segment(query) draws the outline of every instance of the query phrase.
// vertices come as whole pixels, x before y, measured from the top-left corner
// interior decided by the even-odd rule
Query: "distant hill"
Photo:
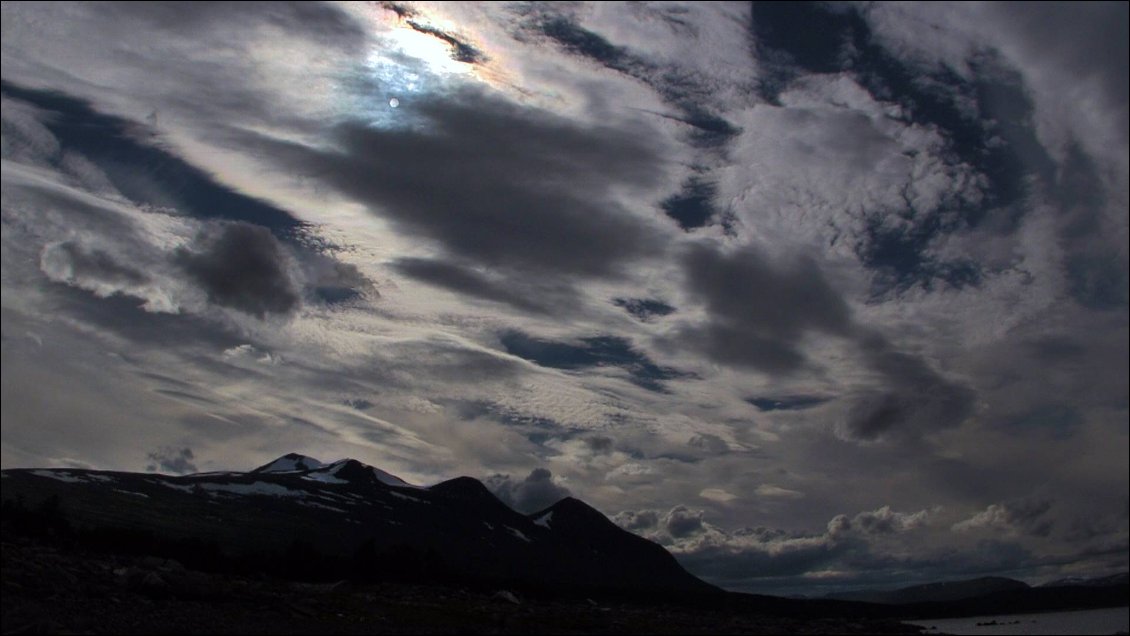
[[[157,554],[214,570],[259,571],[312,580],[391,580],[498,584],[681,594],[713,594],[721,591],[688,573],[659,545],[621,529],[584,502],[570,497],[532,515],[519,514],[500,501],[480,481],[464,476],[426,488],[412,485],[384,471],[350,459],[327,464],[293,453],[248,472],[217,472],[179,476],[70,469],[15,469],[2,471],[5,532],[42,532],[116,551]]]
[[[875,608],[886,608],[882,612],[870,615],[909,619],[1028,613],[1125,606],[1129,593],[1126,574],[1096,579],[1070,579],[1032,587],[1023,582],[1003,577],[984,577],[966,580],[934,583],[887,590],[874,590],[844,593],[828,597],[828,603],[833,601],[863,603]]]
[[[836,594],[828,597],[833,599],[897,605],[916,603],[954,601],[983,596],[997,592],[1028,589],[1029,585],[1020,581],[1003,577],[982,577],[966,580],[931,583],[906,587],[890,590],[869,590]]]
[[[1123,573],[1116,574],[1103,577],[1091,578],[1074,577],[1055,580],[1037,586],[1043,588],[1054,587],[1105,587],[1119,585],[1127,585],[1130,580],[1130,573],[1123,572]]]

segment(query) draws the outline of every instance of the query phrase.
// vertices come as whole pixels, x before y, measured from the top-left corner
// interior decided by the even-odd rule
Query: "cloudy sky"
[[[459,475],[478,476],[514,507],[529,512],[571,492],[633,531],[663,543],[694,573],[733,590],[817,594],[836,589],[998,574],[1034,582],[1128,568],[1128,21],[1126,4],[388,3],[4,3],[2,10],[2,464],[175,472],[252,468],[293,450],[325,460],[351,456],[423,485]]]

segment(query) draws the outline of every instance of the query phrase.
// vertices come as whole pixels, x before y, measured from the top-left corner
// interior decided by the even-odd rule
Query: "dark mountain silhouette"
[[[1094,578],[1078,577],[1064,578],[1045,583],[1038,586],[1042,588],[1051,587],[1106,587],[1118,585],[1127,585],[1130,581],[1130,573],[1124,572],[1107,576]]]
[[[836,599],[898,605],[914,603],[943,602],[972,598],[1003,591],[1029,589],[1028,585],[1024,582],[1003,577],[982,577],[967,580],[940,582],[911,586],[892,590],[868,590],[835,594],[828,597]]]
[[[420,582],[490,583],[559,589],[593,589],[680,594],[715,594],[721,591],[687,573],[663,547],[623,530],[582,501],[568,498],[538,513],[526,516],[509,508],[476,479],[462,476],[427,488],[411,485],[392,474],[351,459],[326,464],[294,452],[246,473],[226,472],[176,476],[70,469],[19,469],[2,471],[6,511],[39,510],[48,505],[67,531],[87,542],[113,543],[111,547],[156,552],[183,560],[207,561],[206,565],[266,571],[306,579],[406,580]]]
[[[983,577],[974,579],[926,584],[890,590],[874,590],[843,593],[828,597],[827,602],[850,602],[883,609],[871,616],[896,617],[906,619],[956,617],[1001,614],[1031,613],[1124,606],[1129,592],[1125,574],[1097,579],[1084,579],[1065,584],[1054,582],[1033,588],[1022,581],[1001,577]]]

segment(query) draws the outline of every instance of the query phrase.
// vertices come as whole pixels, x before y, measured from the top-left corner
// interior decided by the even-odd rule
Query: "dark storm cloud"
[[[351,287],[335,286],[318,286],[312,290],[314,297],[327,305],[335,305],[345,303],[359,298],[360,294],[357,289]]]
[[[707,453],[714,454],[724,453],[729,451],[729,445],[719,436],[707,433],[701,433],[693,436],[688,440],[687,444],[692,447]]]
[[[220,185],[211,176],[159,146],[157,139],[145,139],[133,122],[97,112],[87,102],[56,92],[25,88],[0,80],[0,90],[4,95],[25,101],[52,115],[42,122],[65,149],[76,151],[97,165],[120,192],[135,202],[176,208],[180,213],[201,218],[238,220],[265,226],[282,235],[296,231],[302,224],[288,212]]]
[[[226,326],[190,313],[172,313],[148,311],[141,299],[126,295],[116,295],[103,298],[96,297],[86,290],[65,286],[57,286],[51,289],[52,310],[71,316],[80,322],[139,345],[175,349],[182,346],[188,348],[205,347],[220,351],[246,343],[246,338]]]
[[[580,370],[603,366],[620,367],[629,373],[632,382],[646,389],[659,392],[666,392],[661,381],[682,378],[694,377],[692,373],[683,372],[671,367],[658,366],[644,354],[634,348],[628,340],[613,336],[599,336],[583,338],[576,344],[538,339],[516,330],[504,333],[499,340],[507,352],[545,367],[567,370]]]
[[[677,309],[660,300],[654,299],[616,298],[614,304],[625,309],[630,314],[642,322],[651,322],[656,316],[661,317],[674,313]]]
[[[536,468],[523,480],[515,481],[508,475],[495,474],[485,479],[484,484],[502,501],[519,512],[528,514],[542,510],[571,495],[568,489],[553,482],[552,472],[544,468]]]
[[[194,249],[179,248],[174,259],[192,279],[204,289],[210,301],[261,318],[271,314],[285,314],[296,308],[300,302],[300,296],[288,272],[285,253],[275,237],[265,228],[244,223],[228,223],[216,226],[211,226],[198,238]]]
[[[1128,263],[1114,248],[1097,253],[1078,253],[1070,255],[1067,262],[1067,275],[1072,295],[1079,304],[1090,309],[1101,310],[1115,310],[1126,309],[1128,302]]]
[[[189,448],[181,448],[163,447],[147,453],[147,457],[150,461],[146,469],[151,472],[161,472],[177,474],[194,473],[198,470],[194,462],[194,452]]]
[[[1047,513],[1051,510],[1053,503],[1047,499],[1024,499],[1006,503],[1005,507],[1008,521],[1015,526],[1023,528],[1025,532],[1034,536],[1045,537],[1049,535],[1054,525],[1054,520],[1047,517]]]
[[[594,454],[599,455],[608,454],[612,451],[614,442],[612,438],[605,436],[595,435],[584,439],[585,443]]]
[[[806,361],[799,348],[799,341],[806,331],[817,331],[845,336],[851,327],[850,310],[842,298],[830,285],[815,262],[803,258],[790,263],[773,263],[755,250],[748,249],[727,255],[703,245],[695,245],[689,249],[684,259],[687,279],[687,292],[704,303],[709,313],[709,320],[705,325],[691,328],[683,335],[685,339],[716,361],[776,373],[786,373],[798,370]]]
[[[616,524],[625,529],[640,534],[652,530],[657,527],[659,520],[659,512],[652,510],[645,510],[641,511],[625,511],[617,514],[612,519]]]
[[[672,537],[678,539],[687,537],[703,530],[703,511],[693,511],[681,505],[673,508],[661,519],[660,527]]]
[[[374,403],[366,399],[360,398],[349,398],[344,400],[343,399],[343,404],[360,411],[366,411],[374,407]]]
[[[333,132],[340,149],[324,151],[282,141],[259,138],[246,141],[304,174],[313,175],[389,219],[400,231],[435,240],[460,260],[529,273],[566,272],[573,277],[614,275],[626,261],[662,252],[656,227],[626,211],[612,194],[623,189],[645,192],[659,185],[663,161],[646,130],[580,126],[562,118],[469,88],[450,95],[421,97],[404,116],[419,118],[411,127],[378,129],[354,122],[340,125]]]
[[[886,383],[883,388],[856,398],[847,415],[843,432],[853,439],[873,440],[890,435],[913,434],[958,426],[975,411],[976,394],[971,388],[944,378],[922,359],[897,350],[882,336],[875,334],[865,334],[858,341],[867,365],[882,375]]]
[[[839,336],[855,343],[866,365],[879,375],[883,385],[854,399],[841,432],[856,440],[874,440],[897,433],[909,435],[958,425],[973,412],[975,393],[969,388],[946,379],[921,358],[897,350],[884,336],[855,324],[845,301],[826,279],[816,262],[806,259],[774,263],[752,248],[726,255],[701,243],[690,248],[685,257],[687,292],[703,302],[709,314],[705,324],[685,327],[681,335],[684,345],[697,348],[717,362],[779,374],[795,372],[807,363],[799,344],[805,333],[813,331]],[[751,404],[763,410],[774,410],[772,398],[752,398]],[[782,404],[787,407],[813,406],[802,401]]]
[[[308,299],[328,305],[335,305],[349,302],[363,297],[376,298],[381,297],[377,287],[356,265],[336,260],[333,255],[344,248],[317,235],[312,226],[303,226],[285,237],[284,241],[287,245],[297,247],[290,251],[302,268]]]
[[[515,289],[515,284],[504,281],[496,281],[473,269],[441,260],[418,258],[402,258],[392,263],[392,268],[403,275],[453,292],[508,305],[527,312],[544,313],[546,309]]]

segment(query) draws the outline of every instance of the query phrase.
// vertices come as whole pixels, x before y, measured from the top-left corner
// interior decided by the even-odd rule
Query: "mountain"
[[[1040,588],[1057,587],[1106,587],[1120,585],[1127,585],[1130,581],[1130,573],[1125,572],[1103,577],[1092,578],[1076,577],[1065,578],[1052,581],[1039,585]]]
[[[320,461],[297,453],[289,453],[279,458],[252,470],[251,473],[284,473],[317,469],[324,466]]]
[[[689,574],[659,545],[621,529],[595,509],[572,497],[531,515],[520,514],[499,501],[480,481],[464,476],[427,487],[413,486],[397,476],[349,458],[328,464],[293,452],[245,473],[217,472],[181,476],[71,469],[14,469],[2,471],[5,531],[51,533],[95,547],[168,556],[202,568],[268,572],[308,579],[398,580],[516,585],[531,588],[625,591],[637,593],[716,594],[719,590]]]
[[[1089,579],[1066,583],[1059,581],[1036,587],[1032,587],[1020,581],[1001,577],[985,577],[967,580],[934,583],[889,590],[874,590],[844,593],[827,598],[842,602],[870,603],[870,607],[885,608],[888,613],[871,614],[911,619],[1013,614],[1124,606],[1128,592],[1125,574],[1097,579]]]
[[[982,577],[968,580],[932,583],[912,586],[891,590],[869,590],[836,594],[828,597],[833,599],[897,605],[916,603],[945,602],[979,597],[998,592],[1028,589],[1029,585],[1020,581],[1003,577]]]

